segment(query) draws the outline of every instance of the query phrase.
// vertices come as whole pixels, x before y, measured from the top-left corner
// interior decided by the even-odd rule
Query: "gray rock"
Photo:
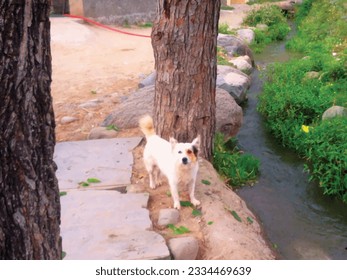
[[[60,123],[63,124],[67,124],[78,120],[78,118],[70,116],[65,116],[61,118]]]
[[[310,72],[306,72],[304,76],[304,80],[311,79],[318,79],[320,75],[320,73],[315,71],[308,71]]]
[[[250,57],[252,63],[250,64],[254,65],[254,59],[253,54],[251,50],[245,42],[241,39],[231,35],[219,34],[218,37],[217,41],[217,45],[222,47],[226,50],[229,57],[239,56],[243,56],[246,55]]]
[[[93,99],[95,100],[90,100],[86,102],[82,103],[79,105],[77,106],[80,108],[86,108],[84,109],[90,108],[94,108],[98,106],[100,102],[101,103],[103,102],[97,99]]]
[[[195,260],[197,256],[199,249],[198,241],[193,237],[182,237],[180,238],[174,238],[169,240],[168,243],[169,249],[175,260]]]
[[[138,85],[139,88],[142,88],[150,85],[154,85],[155,83],[156,75],[156,71],[154,71],[141,81]]]
[[[109,130],[105,127],[94,127],[90,132],[87,138],[89,139],[87,140],[96,139],[103,139],[116,138],[118,133],[117,131],[113,130]]]
[[[238,69],[244,72],[248,73],[252,71],[253,67],[252,67],[250,58],[247,56],[239,56],[241,57],[237,57],[230,60],[228,61],[231,63]]]
[[[144,185],[136,184],[132,184],[127,186],[126,187],[126,192],[129,193],[141,193],[146,192],[146,187]]]
[[[250,44],[254,41],[255,35],[254,31],[252,29],[246,28],[248,29],[241,29],[237,30],[237,35],[238,37],[249,45]]]
[[[235,100],[239,105],[246,100],[246,93],[251,83],[251,80],[248,75],[245,74],[239,70],[229,66],[225,66],[219,65],[217,71],[217,87],[221,88],[227,91]]]
[[[161,209],[159,213],[158,224],[160,226],[166,226],[170,224],[174,224],[178,223],[180,216],[179,211],[176,209]]]
[[[163,237],[159,234],[153,231],[148,209],[143,208],[148,200],[148,195],[144,194],[121,194],[116,191],[99,191],[68,191],[66,195],[61,197],[61,232],[64,250],[67,254],[65,259],[92,259],[127,260],[131,259],[135,260],[148,259],[170,259],[170,254]]]
[[[278,6],[281,10],[286,11],[294,11],[295,7],[295,1],[293,0],[286,0],[288,1],[283,1],[271,3],[274,5]]]
[[[258,29],[262,31],[267,31],[269,27],[268,26],[268,25],[260,23],[259,22],[256,26],[256,29]]]
[[[227,137],[231,137],[236,136],[242,125],[243,121],[243,113],[242,109],[236,102],[232,96],[226,91],[220,88],[217,88],[216,93],[216,102],[217,106],[216,115],[217,122],[216,123],[216,131],[223,133]]]
[[[138,121],[141,116],[147,114],[152,115],[154,99],[154,85],[142,88],[135,92],[118,107],[117,110],[112,113],[103,121],[102,126],[107,126],[115,123],[119,128],[124,129],[134,128],[138,127]],[[242,110],[236,103],[230,95],[223,90],[217,89],[216,92],[216,130],[222,132],[227,136],[236,134],[241,126],[242,120]]]
[[[340,106],[332,106],[324,112],[322,116],[322,120],[324,120],[336,117],[337,116],[342,116],[347,117],[347,108]]]

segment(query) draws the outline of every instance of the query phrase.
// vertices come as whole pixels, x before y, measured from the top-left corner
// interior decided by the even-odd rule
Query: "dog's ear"
[[[192,145],[197,148],[201,147],[200,146],[200,135],[199,135],[192,141]]]
[[[178,142],[177,140],[172,137],[170,137],[169,141],[172,147],[173,150],[175,146]]]

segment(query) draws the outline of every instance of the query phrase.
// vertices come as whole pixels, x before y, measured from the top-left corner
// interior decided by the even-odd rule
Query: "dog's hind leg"
[[[156,187],[155,178],[156,177],[155,174],[155,166],[153,164],[149,163],[146,161],[144,161],[146,169],[149,175],[150,184],[150,188],[153,189],[157,188]]]

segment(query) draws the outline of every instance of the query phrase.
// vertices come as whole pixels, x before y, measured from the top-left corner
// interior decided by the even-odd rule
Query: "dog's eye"
[[[187,150],[187,154],[189,155],[193,153],[191,150]]]
[[[178,151],[179,154],[183,153],[181,152],[183,151]]]

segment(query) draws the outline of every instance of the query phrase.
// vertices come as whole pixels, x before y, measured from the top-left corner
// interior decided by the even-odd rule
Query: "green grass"
[[[236,31],[232,30],[230,30],[230,28],[228,24],[226,23],[221,23],[220,25],[219,23],[218,29],[218,33],[222,34],[231,35],[235,35],[236,33]]]
[[[247,17],[245,18],[244,23],[249,26],[256,27],[259,24],[265,24],[268,26],[268,30],[263,30],[255,28],[255,39],[251,46],[252,50],[258,53],[262,51],[264,47],[274,41],[279,41],[284,40],[290,29],[286,18],[282,12],[277,6],[271,5],[266,5],[258,9],[254,9],[248,13]]]
[[[224,141],[224,136],[221,134],[216,134],[214,142],[213,160],[213,164],[216,170],[225,178],[229,185],[233,187],[238,187],[255,181],[259,173],[259,160],[250,154],[244,153],[237,148],[237,141],[235,138],[231,138],[227,141]]]
[[[217,64],[219,65],[223,65],[232,66],[232,62],[231,64],[228,59],[227,52],[223,47],[217,46]]]
[[[307,160],[306,170],[310,171],[310,179],[317,181],[327,195],[337,196],[347,204],[347,118],[337,118],[322,122],[322,115],[326,109],[334,105],[347,107],[347,50],[347,23],[345,19],[346,8],[343,4],[344,0],[339,0],[332,2],[328,0],[306,0],[300,8],[297,14],[298,34],[286,44],[289,49],[301,52],[304,58],[291,60],[286,63],[279,63],[271,65],[266,71],[267,80],[264,85],[263,92],[260,97],[258,109],[265,118],[267,126],[283,146],[291,148]],[[309,79],[304,75],[311,71],[319,72],[318,78]],[[308,131],[301,130],[303,125],[309,127]]]
[[[223,5],[222,7],[221,5],[221,10],[234,10],[234,7],[230,6],[227,6]]]

